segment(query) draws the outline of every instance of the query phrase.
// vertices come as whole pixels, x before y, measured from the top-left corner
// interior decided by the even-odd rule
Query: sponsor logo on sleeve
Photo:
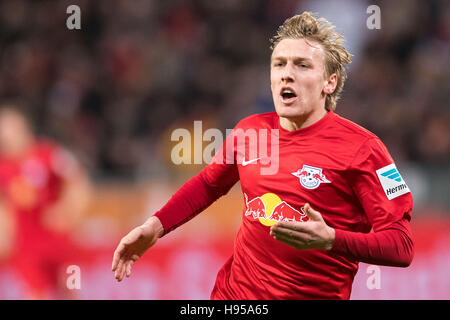
[[[410,192],[410,190],[401,176],[394,163],[389,165],[384,167],[380,169],[376,170],[377,176],[388,199],[391,200],[397,197]]]

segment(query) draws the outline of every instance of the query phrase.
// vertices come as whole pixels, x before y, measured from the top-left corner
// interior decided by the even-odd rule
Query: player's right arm
[[[134,229],[123,238],[121,240],[114,254],[112,265],[112,270],[115,274],[115,278],[120,282],[126,274],[128,278],[131,273],[131,268],[134,262],[140,258],[150,247],[154,245],[159,238],[185,223],[207,208],[216,200],[227,193],[239,179],[238,169],[236,163],[236,155],[234,150],[234,143],[225,143],[215,156],[211,164],[207,165],[199,174],[188,181],[177,191],[165,205],[142,225]],[[227,153],[227,145],[233,148]],[[232,133],[227,139],[234,139]]]

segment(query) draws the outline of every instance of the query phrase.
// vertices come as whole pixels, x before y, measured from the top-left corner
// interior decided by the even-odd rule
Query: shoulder
[[[362,149],[369,150],[379,149],[388,152],[384,144],[378,136],[372,132],[360,125],[350,120],[336,114],[335,115],[335,128],[337,133],[343,141],[345,141],[353,145],[358,152],[359,153]]]
[[[370,159],[376,159],[384,163],[392,162],[393,160],[386,146],[376,134],[350,120],[335,114],[335,119],[333,127],[342,147],[344,147],[350,151],[351,158],[350,165],[363,166]]]
[[[358,141],[367,141],[373,139],[380,139],[376,135],[367,129],[356,123],[337,114],[335,114],[335,125],[341,134],[347,136],[352,139],[356,139]]]

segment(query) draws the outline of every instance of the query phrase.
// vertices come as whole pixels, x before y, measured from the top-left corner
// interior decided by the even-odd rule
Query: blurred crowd
[[[171,167],[167,160],[167,148],[170,144],[170,130],[177,127],[190,127],[195,119],[207,121],[222,130],[232,127],[242,118],[250,114],[273,111],[269,81],[270,38],[286,18],[308,9],[303,1],[281,0],[212,1],[208,0],[159,0],[48,1],[2,0],[0,4],[0,99],[19,98],[34,119],[37,132],[50,136],[72,149],[95,178],[111,177],[132,179],[170,173]],[[396,160],[439,165],[449,165],[450,145],[450,83],[448,62],[450,55],[450,2],[444,0],[371,1],[381,7],[381,30],[368,30],[365,25],[352,27],[363,35],[359,52],[351,52],[355,57],[336,112],[358,123],[377,134],[386,144]],[[66,7],[75,3],[81,8],[81,30],[68,30],[66,26]],[[363,10],[359,14],[365,18],[369,15]]]

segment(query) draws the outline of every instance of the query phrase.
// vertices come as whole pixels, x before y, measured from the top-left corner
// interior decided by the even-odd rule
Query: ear
[[[323,91],[326,94],[332,94],[335,90],[337,85],[337,81],[338,79],[336,73],[334,73],[328,77],[329,78],[325,80]]]

